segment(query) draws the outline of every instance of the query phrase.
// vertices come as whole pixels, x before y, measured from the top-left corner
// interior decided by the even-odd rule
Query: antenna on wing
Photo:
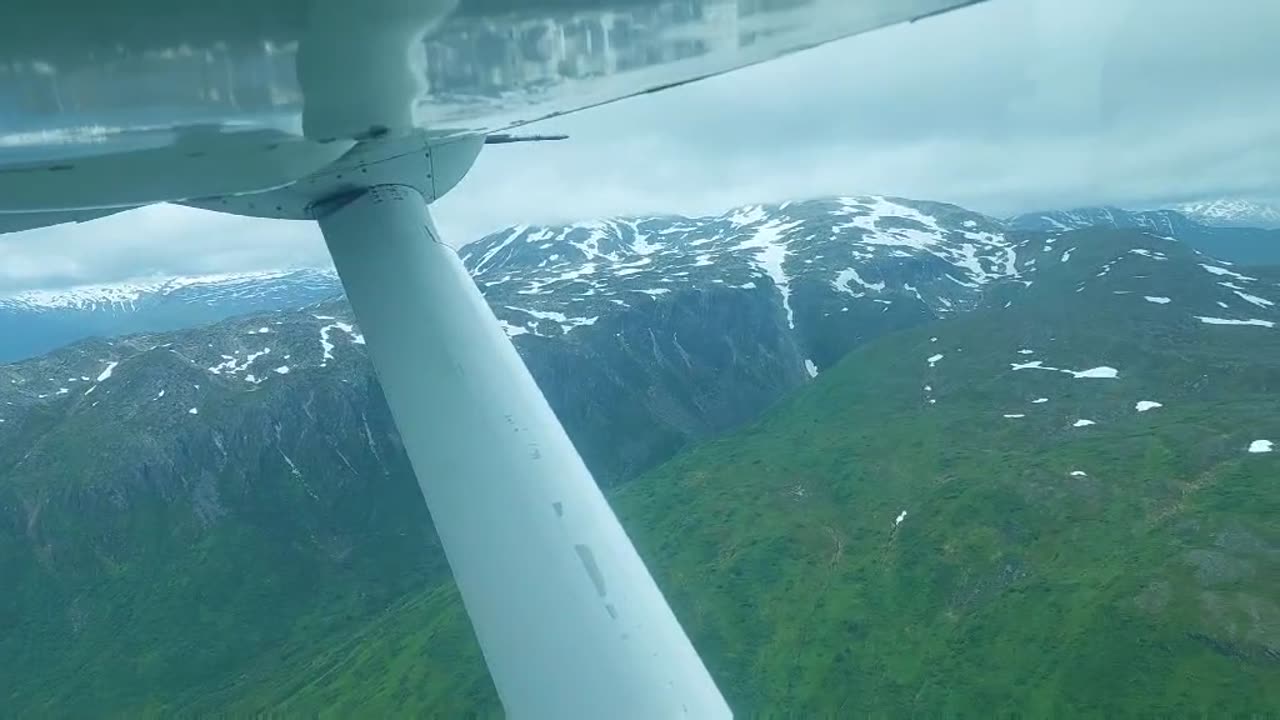
[[[568,139],[568,135],[561,134],[547,135],[516,135],[504,133],[486,135],[485,144],[503,144],[529,142],[558,141]]]

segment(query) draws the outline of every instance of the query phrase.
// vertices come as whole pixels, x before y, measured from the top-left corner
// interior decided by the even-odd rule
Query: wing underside
[[[969,5],[979,0],[401,0],[341,3],[312,0],[165,0],[122,0],[107,6],[82,0],[17,0],[7,5],[0,31],[0,214],[118,208],[279,187],[333,161],[339,149],[360,141],[418,133],[434,143],[451,137],[493,133],[627,97],[680,85],[848,36]],[[52,217],[0,220],[0,232],[47,220]]]
[[[107,216],[130,209],[126,207],[105,209],[31,213],[0,213],[0,234],[17,232],[69,223],[79,223]]]

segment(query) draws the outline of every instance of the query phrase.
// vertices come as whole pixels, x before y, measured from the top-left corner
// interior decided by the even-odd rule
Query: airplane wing
[[[0,213],[0,234],[10,233],[39,228],[69,223],[80,223],[132,209],[131,207],[89,210],[31,213]]]
[[[683,84],[847,36],[973,4],[975,0],[371,0],[117,0],[9,0],[0,30],[0,213],[120,207],[271,189],[326,166],[358,141],[413,132],[433,140],[497,132],[615,100]],[[117,178],[128,176],[131,188],[123,192]]]
[[[541,46],[529,56],[514,58],[500,64],[468,62],[455,69],[445,58],[467,57],[468,52],[480,51],[486,36],[528,37],[525,33],[543,20],[526,14],[507,15],[509,25],[493,27],[492,16],[463,14],[426,41],[429,73],[433,55],[443,60],[429,77],[437,83],[430,114],[440,124],[495,132],[624,98],[677,86],[877,28],[924,18],[981,0],[731,0],[727,2],[632,2],[610,7],[604,3],[577,3],[606,9],[564,12],[553,30],[535,31],[533,40]],[[486,77],[471,76],[466,70],[485,65],[494,73]],[[476,9],[512,3],[483,2],[471,3]],[[548,6],[573,7],[573,3],[552,1]]]

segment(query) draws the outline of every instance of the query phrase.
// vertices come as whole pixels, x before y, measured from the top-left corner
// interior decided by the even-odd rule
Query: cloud
[[[548,123],[573,135],[565,146],[499,148],[485,154],[462,189],[442,202],[447,226],[470,229],[481,218],[559,219],[624,212],[708,212],[736,203],[851,192],[884,193],[952,201],[997,214],[1085,204],[1155,205],[1206,196],[1280,197],[1280,89],[1274,74],[1274,50],[1267,28],[1280,25],[1280,6],[1243,0],[1219,3],[1090,0],[1074,3],[993,1],[971,9],[862,36],[719,78]],[[490,198],[503,198],[519,210],[509,215],[498,205],[479,211]]]
[[[155,205],[79,224],[63,225],[0,236],[0,291],[69,286],[89,282],[109,282],[160,275],[213,273],[283,267],[323,265],[328,262],[323,240],[313,222],[265,221],[170,205]]]
[[[973,8],[846,40],[710,80],[556,119],[526,130],[568,132],[568,142],[488,147],[469,176],[434,207],[440,228],[457,245],[511,224],[558,222],[620,214],[717,212],[737,204],[845,193],[880,193],[953,202],[994,214],[1103,203],[1136,207],[1225,195],[1280,200],[1280,94],[1271,29],[1280,26],[1280,4],[1243,0],[1174,3],[1147,0],[991,1]],[[210,272],[325,263],[321,237],[310,224],[251,220],[163,206],[78,225],[0,237],[0,289],[107,280],[152,273]]]

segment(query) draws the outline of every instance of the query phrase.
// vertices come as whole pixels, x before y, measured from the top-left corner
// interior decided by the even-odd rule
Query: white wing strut
[[[369,353],[433,518],[501,701],[512,718],[723,718],[732,715],[703,664],[524,364],[454,251],[439,241],[422,194],[404,185],[381,185],[357,192],[320,213],[320,225],[368,345]]]

